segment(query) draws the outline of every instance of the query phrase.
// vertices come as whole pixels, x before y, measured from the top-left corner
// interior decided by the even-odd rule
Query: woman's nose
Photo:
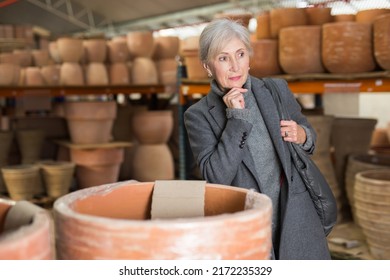
[[[239,64],[237,60],[238,59],[231,59],[231,66],[230,64],[231,68],[231,71],[235,72],[239,70]]]

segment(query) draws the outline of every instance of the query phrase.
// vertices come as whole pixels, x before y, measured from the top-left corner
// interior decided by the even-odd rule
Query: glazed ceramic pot
[[[26,201],[17,202],[0,199],[0,260],[51,260],[55,259],[55,253],[53,233],[54,228],[50,214],[45,210],[33,204]]]
[[[65,114],[72,142],[76,144],[96,144],[109,142],[112,138],[112,130],[113,122],[116,116],[116,101],[76,101],[72,102],[70,101],[65,103]]]
[[[93,187],[86,190],[75,191],[58,199],[53,206],[56,226],[57,244],[57,251],[60,259],[118,259],[137,260],[158,259],[162,260],[185,259],[269,259],[271,246],[271,217],[272,209],[270,199],[263,194],[250,192],[245,189],[213,184],[206,184],[204,199],[204,217],[168,219],[151,219],[151,207],[154,182],[141,183],[132,181],[127,181],[114,184]]]
[[[356,211],[354,195],[355,189],[355,178],[357,173],[370,170],[375,170],[387,168],[390,168],[390,155],[381,155],[359,154],[353,154],[348,157],[348,161],[346,169],[345,180],[346,192],[353,218],[356,224],[358,224],[358,220],[356,216]]]
[[[381,259],[386,260],[390,258],[390,236],[389,238],[390,227],[390,168],[386,169],[363,171],[356,174],[355,191],[354,195],[356,211],[356,216],[366,238],[370,253],[377,259]]]

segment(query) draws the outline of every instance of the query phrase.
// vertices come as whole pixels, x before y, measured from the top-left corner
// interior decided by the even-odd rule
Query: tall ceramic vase
[[[12,142],[13,138],[13,133],[10,131],[0,131],[0,168],[8,165],[8,157]],[[1,174],[0,175],[0,194],[3,194],[7,192],[7,190]]]
[[[171,110],[162,110],[160,111],[151,111],[139,112],[132,118],[132,127],[135,139],[139,143],[135,148],[134,156],[133,177],[135,180],[144,181],[165,180],[174,179],[174,162],[172,153],[167,144],[173,130],[173,115]]]
[[[346,192],[345,183],[345,175],[348,158],[349,155],[354,154],[361,154],[368,153],[373,132],[377,121],[376,119],[362,118],[348,118],[336,117],[333,123],[331,141],[334,151],[334,164],[336,177],[341,191],[342,215],[343,215],[342,220],[347,221],[352,219],[351,212]]]

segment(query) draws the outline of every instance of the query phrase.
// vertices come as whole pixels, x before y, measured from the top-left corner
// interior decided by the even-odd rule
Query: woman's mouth
[[[237,81],[241,79],[241,76],[235,76],[233,77],[229,77],[229,80],[233,81]]]

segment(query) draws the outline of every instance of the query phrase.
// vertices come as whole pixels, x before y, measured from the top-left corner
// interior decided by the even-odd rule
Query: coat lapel
[[[273,143],[277,153],[279,157],[287,178],[291,178],[291,166],[290,161],[288,156],[289,152],[287,147],[280,134],[279,116],[274,113],[278,111],[271,94],[265,86],[264,82],[258,79],[251,78],[252,88],[252,92],[253,92],[262,115],[267,128],[270,134]]]

